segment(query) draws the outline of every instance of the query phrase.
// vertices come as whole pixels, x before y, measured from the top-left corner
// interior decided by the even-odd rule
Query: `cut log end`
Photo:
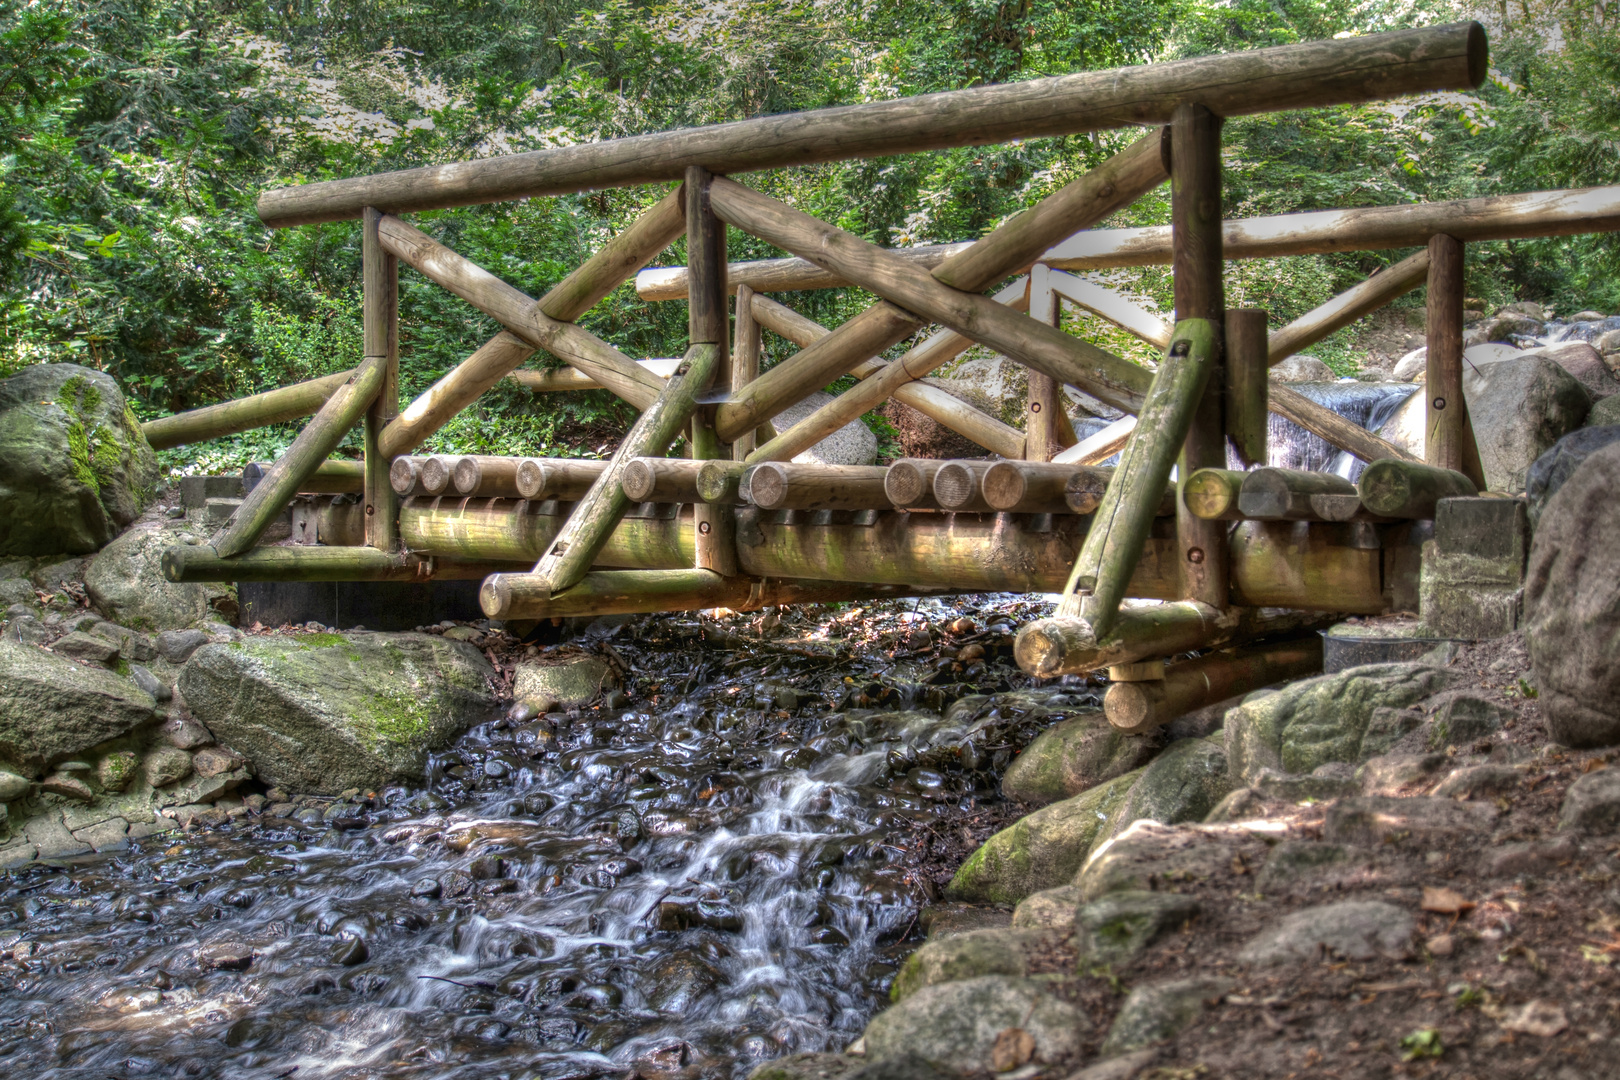
[[[458,494],[471,495],[479,489],[483,479],[483,465],[473,456],[465,456],[456,460],[452,472],[452,485]]]
[[[546,488],[548,476],[548,470],[543,462],[534,458],[525,458],[518,466],[516,473],[516,485],[521,497],[530,500],[538,498]]]
[[[740,505],[743,501],[740,492],[740,482],[745,472],[752,468],[741,462],[728,462],[721,460],[712,460],[704,463],[699,471],[697,481],[697,491],[700,498],[707,503],[734,505]]]
[[[404,456],[393,459],[389,472],[390,485],[394,491],[402,497],[408,497],[413,493],[418,483],[421,469],[421,458]]]
[[[787,471],[780,463],[768,462],[756,465],[751,475],[749,485],[749,498],[756,505],[767,510],[781,506],[787,491],[788,483]]]
[[[1082,619],[1066,617],[1053,617],[1034,621],[1021,628],[1015,638],[1014,649],[1016,660],[1022,670],[1035,677],[1052,677],[1070,672],[1069,662],[1071,655],[1084,650],[1095,650],[1096,642],[1089,625]]]
[[[429,494],[437,495],[442,494],[449,488],[453,480],[455,465],[453,459],[435,455],[422,462],[419,475],[423,489]]]
[[[932,473],[937,467],[937,463],[911,459],[902,459],[891,464],[885,477],[885,493],[893,505],[900,508],[918,507],[932,501]]]
[[[651,465],[646,459],[638,458],[628,464],[621,479],[621,485],[626,496],[633,501],[638,503],[648,501],[653,491],[656,479]]]
[[[933,495],[942,508],[953,510],[963,510],[972,508],[983,501],[980,495],[977,472],[967,462],[947,462],[939,468],[933,479]]]

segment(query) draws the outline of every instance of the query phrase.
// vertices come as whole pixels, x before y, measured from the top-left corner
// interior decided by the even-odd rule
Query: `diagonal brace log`
[[[711,343],[691,345],[682,365],[668,381],[662,394],[644,410],[620,445],[607,468],[573,509],[570,517],[530,575],[543,583],[553,596],[581,581],[630,505],[622,489],[623,473],[636,458],[663,456],[697,410],[696,397],[706,389],[718,371],[722,349]]]
[[[386,376],[387,357],[367,356],[353,372],[349,381],[335,392],[303,429],[283,456],[269,469],[213,539],[212,546],[221,558],[235,557],[252,548],[272,521],[298,492],[300,486],[327,458],[376,399]]]
[[[1206,319],[1186,319],[1176,325],[1170,345],[1139,414],[1139,422],[1089,529],[1057,612],[1059,617],[1078,617],[1090,625],[1092,635],[1102,640],[1112,628],[1132,572],[1140,557],[1175,462],[1218,356],[1215,326]]]

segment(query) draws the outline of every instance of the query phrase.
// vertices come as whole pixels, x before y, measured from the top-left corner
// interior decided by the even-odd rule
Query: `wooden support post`
[[[889,505],[884,486],[888,468],[881,466],[834,466],[806,463],[787,463],[767,462],[756,466],[749,473],[749,501],[763,509],[843,510],[886,509]],[[722,507],[713,507],[716,511],[726,512]]]
[[[351,379],[354,372],[349,370],[253,395],[141,423],[141,432],[153,449],[160,450],[221,437],[310,415],[319,410],[335,391]]]
[[[219,557],[232,558],[252,548],[275,517],[284,510],[306,476],[314,472],[366,412],[381,387],[385,376],[385,362],[381,357],[365,358],[348,383],[335,392],[237,509],[210,543]]]
[[[1367,511],[1380,516],[1401,519],[1434,519],[1438,501],[1444,498],[1477,496],[1479,489],[1464,473],[1416,463],[1386,459],[1369,465],[1360,476],[1358,487],[1360,502]]]
[[[1113,682],[1104,696],[1104,712],[1111,726],[1127,734],[1144,734],[1195,710],[1279,682],[1306,677],[1322,671],[1322,643],[1320,635],[1314,634],[1216,653],[1164,667],[1162,679],[1150,681]]]
[[[1272,468],[1262,468],[1244,474],[1238,500],[1238,508],[1242,517],[1250,520],[1304,521],[1321,520],[1320,515],[1312,504],[1312,497],[1323,495],[1356,495],[1356,486],[1345,478],[1328,473]]]
[[[1215,340],[1208,381],[1199,395],[1177,470],[1182,482],[1199,469],[1226,466],[1224,410],[1226,391],[1221,332],[1225,311],[1222,240],[1221,118],[1202,105],[1184,104],[1178,107],[1170,127],[1174,293],[1177,319],[1199,318],[1212,324]],[[1229,605],[1225,526],[1197,517],[1180,502],[1177,513],[1177,538],[1182,555],[1183,597],[1219,608]]]
[[[576,506],[564,528],[531,573],[536,585],[557,594],[580,581],[629,505],[621,486],[623,471],[637,457],[662,456],[696,411],[696,397],[705,391],[717,371],[722,350],[711,343],[690,346],[683,366],[670,378],[661,397],[644,411],[621,443],[610,464]]]
[[[397,543],[397,515],[399,502],[389,480],[390,459],[380,447],[381,432],[398,416],[399,408],[398,301],[398,260],[382,248],[378,236],[378,225],[383,215],[376,207],[365,207],[362,220],[363,348],[365,357],[380,357],[384,366],[383,382],[366,416],[364,436],[365,486],[363,499],[367,545],[382,551],[392,551]]]
[[[1425,460],[1430,465],[1464,473],[1483,491],[1486,483],[1468,415],[1462,375],[1463,314],[1465,291],[1465,249],[1463,241],[1444,234],[1431,237],[1428,247],[1430,262],[1428,278],[1427,314],[1426,425]]]
[[[627,497],[634,503],[656,502],[695,505],[701,501],[698,490],[698,475],[706,463],[702,460],[686,460],[656,457],[645,457],[632,460],[626,468],[621,483]]]
[[[754,290],[745,285],[737,288],[734,328],[734,342],[731,358],[729,387],[735,392],[758,378],[762,346],[761,325],[754,312]],[[756,446],[757,429],[742,432],[735,437],[732,444],[732,458],[737,461],[744,461]]]
[[[1246,465],[1252,466],[1268,464],[1268,355],[1267,311],[1260,309],[1227,309],[1225,316],[1225,370],[1226,374],[1225,429],[1229,442]]]
[[[710,203],[713,178],[704,168],[693,166],[686,169],[685,184],[689,290],[689,344],[713,346],[719,353],[715,390],[729,390],[731,383],[729,345],[726,226],[714,213]],[[729,576],[738,574],[734,516],[722,508],[699,502],[696,511],[696,567]],[[693,413],[689,455],[693,460],[711,460],[734,456],[725,454],[714,425],[714,408],[701,406]]]
[[[1098,510],[1076,561],[1057,613],[1059,618],[1089,624],[1075,632],[1101,640],[1111,631],[1133,570],[1141,554],[1169,478],[1170,469],[1184,441],[1213,366],[1217,348],[1215,326],[1207,320],[1189,319],[1177,323],[1171,342],[1140,413],[1140,420]]]
[[[1030,369],[1027,374],[1025,433],[1025,460],[1045,463],[1066,446],[1059,443],[1057,418],[1061,415],[1062,395],[1059,385],[1049,375]],[[1052,289],[1049,281],[1050,271],[1039,266],[1028,276],[1029,316],[1054,327],[1059,325],[1061,306],[1058,294]]]

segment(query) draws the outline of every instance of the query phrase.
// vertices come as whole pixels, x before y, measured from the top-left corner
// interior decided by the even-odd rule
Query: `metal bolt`
[[[712,527],[710,522],[704,521],[698,523],[698,530],[701,535],[708,535],[711,531]]]
[[[1031,412],[1038,413],[1042,410],[1042,406],[1040,402],[1031,402],[1029,406]]]
[[[1433,406],[1435,410],[1443,410],[1446,405],[1446,400],[1442,397],[1436,397],[1433,402]]]
[[[1188,561],[1194,564],[1201,564],[1204,560],[1205,554],[1202,548],[1194,547],[1187,550],[1187,557]]]
[[[375,512],[375,507],[372,505],[367,505],[365,509],[366,516],[372,516]]]

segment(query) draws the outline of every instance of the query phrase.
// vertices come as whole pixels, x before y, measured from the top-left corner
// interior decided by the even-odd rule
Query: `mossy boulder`
[[[296,792],[335,794],[350,788],[374,789],[390,782],[422,779],[428,752],[491,714],[496,702],[492,688],[493,670],[475,646],[431,635],[356,633],[254,638],[200,647],[183,669],[178,686],[194,716],[220,741],[246,756],[266,783]]]
[[[1071,883],[1106,822],[1140,776],[1139,770],[1110,780],[1078,796],[1049,805],[1025,817],[990,838],[959,868],[946,893],[957,900],[1015,905],[1033,893]]]
[[[99,744],[124,735],[153,720],[156,701],[133,683],[102,667],[82,665],[27,644],[0,639],[0,757],[30,776],[38,776],[47,764],[77,754]]]
[[[99,609],[123,626],[151,632],[186,628],[235,608],[232,590],[217,584],[169,582],[163,575],[161,564],[164,550],[181,542],[176,531],[157,527],[136,527],[116,538],[92,559],[85,573],[85,587]]]
[[[0,555],[82,554],[98,550],[135,519],[151,496],[157,477],[156,459],[116,383],[104,373],[69,363],[29,367],[0,383]]]
[[[1050,930],[1001,928],[977,930],[930,940],[908,957],[891,987],[891,1000],[899,1002],[928,986],[990,975],[1023,976],[1030,974],[1033,961],[1055,949],[1059,935]]]
[[[1381,738],[1379,747],[1363,749],[1363,739],[1377,709],[1403,710],[1461,682],[1460,674],[1422,662],[1367,665],[1290,684],[1275,692],[1254,698],[1228,712],[1224,730],[1229,773],[1234,784],[1251,784],[1266,767],[1293,774],[1308,774],[1327,762],[1356,763],[1388,749]]]
[[[998,1038],[1008,1028],[1021,1028],[1032,1038],[1035,1063],[1060,1066],[1078,1054],[1091,1026],[1085,1012],[1050,993],[1046,985],[1034,979],[1002,976],[989,976],[928,986],[874,1017],[864,1035],[867,1057],[874,1062],[903,1057],[921,1058],[957,1074],[980,1075],[991,1072],[992,1052]]]
[[[1005,797],[1035,804],[1044,804],[1071,797],[1145,764],[1157,750],[1161,741],[1153,735],[1141,736],[1124,734],[1099,711],[1061,721],[1040,734],[1009,766],[1001,784]]]
[[[1168,824],[1202,820],[1232,789],[1222,734],[1206,739],[1183,739],[1174,743],[1144,768],[1128,793],[1112,813],[1097,838],[1099,842],[1120,834],[1133,822],[1146,819]]]

